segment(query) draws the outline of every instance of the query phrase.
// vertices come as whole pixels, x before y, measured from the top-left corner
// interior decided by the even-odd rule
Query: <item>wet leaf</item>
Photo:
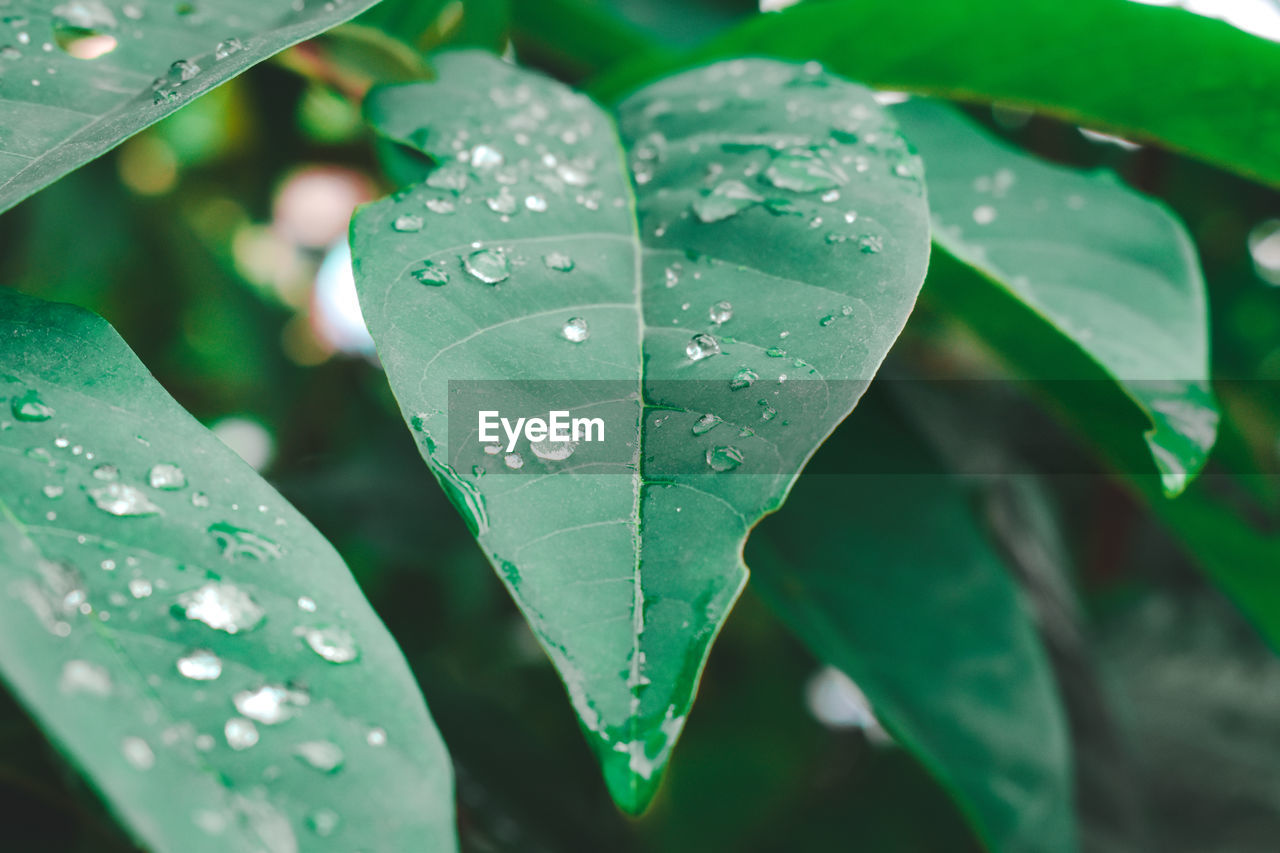
[[[0,537],[0,674],[66,757],[82,771],[138,842],[156,851],[415,849],[454,849],[450,763],[401,653],[330,545],[264,481],[170,399],[105,321],[76,308],[46,303],[0,289]]]
[[[0,212],[69,172],[106,152],[126,138],[161,119],[212,88],[278,52],[342,22],[372,5],[376,0],[294,3],[289,0],[156,3],[71,0],[62,3],[19,0],[0,9],[0,105],[6,119],[0,131]]]
[[[1280,185],[1280,107],[1272,94],[1280,85],[1280,44],[1244,32],[1225,23],[1185,11],[1120,0],[1078,0],[1065,15],[1063,6],[1051,0],[978,0],[961,4],[943,0],[909,3],[841,0],[803,3],[779,13],[758,16],[681,58],[642,56],[611,73],[593,88],[602,96],[611,98],[675,69],[726,57],[753,55],[824,62],[835,71],[875,87],[1014,106],[1129,137],[1150,140],[1270,185]]]
[[[1167,494],[1175,497],[1202,468],[1216,438],[1219,412],[1209,384],[1208,313],[1205,285],[1193,243],[1179,220],[1162,205],[1127,188],[1111,172],[1084,173],[1046,163],[1002,145],[942,103],[915,99],[892,109],[927,162],[934,244],[1022,303],[1076,345],[1114,379],[1151,422],[1144,435]],[[992,331],[1008,340],[1005,352],[1017,365],[1042,343],[1023,326]],[[962,318],[984,329],[999,318],[983,307],[957,305]],[[1036,380],[1070,379],[1046,366]]]
[[[441,165],[424,182],[356,213],[351,240],[362,309],[407,422],[417,431],[420,448],[556,663],[618,804],[635,813],[648,804],[686,716],[712,640],[747,577],[740,550],[753,523],[779,505],[809,455],[852,408],[903,325],[917,295],[928,256],[928,225],[918,161],[868,91],[810,67],[755,60],[722,64],[661,82],[622,104],[620,126],[634,167],[635,195],[623,165],[618,132],[601,109],[557,84],[478,54],[447,54],[439,62],[440,82],[374,90],[367,108],[381,134],[433,156]],[[588,408],[607,423],[604,444],[581,443],[567,459],[523,442],[485,454],[474,432],[476,409],[451,417],[450,380],[495,381],[503,392],[494,407],[537,411]]]
[[[926,445],[884,407],[864,405],[797,483],[785,508],[762,524],[747,550],[754,587],[819,658],[847,673],[869,701],[876,718],[950,793],[988,850],[1060,853],[1076,850],[1069,734],[1048,661],[1031,620],[1000,557],[979,530],[963,488],[936,465]],[[815,473],[849,466],[833,459],[835,452],[853,453],[864,447],[876,447],[876,464],[893,473],[855,476]]]

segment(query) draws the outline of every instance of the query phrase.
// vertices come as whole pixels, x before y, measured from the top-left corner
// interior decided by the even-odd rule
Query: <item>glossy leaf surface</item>
[[[752,524],[780,504],[807,457],[853,406],[906,320],[921,283],[928,254],[928,225],[918,161],[867,91],[812,68],[765,61],[730,62],[662,81],[622,105],[620,126],[636,171],[634,196],[617,131],[603,110],[556,84],[479,54],[448,54],[439,60],[440,81],[372,92],[367,109],[382,134],[430,155],[441,164],[423,183],[356,213],[352,242],[362,309],[406,419],[415,427],[424,457],[461,510],[557,666],[618,803],[632,812],[646,807],[688,711],[710,644],[747,577],[740,550]],[[505,381],[503,408],[548,412],[544,385],[559,388],[555,407],[601,415],[626,452],[610,454],[583,443],[565,460],[548,459],[522,441],[513,453],[486,454],[470,424],[450,423],[450,381]]]
[[[952,109],[940,103],[914,99],[892,109],[927,163],[934,243],[1030,309],[1087,354],[1121,387],[1151,422],[1145,438],[1168,495],[1178,495],[1203,466],[1215,440],[1219,414],[1209,383],[1209,329],[1206,291],[1194,245],[1179,220],[1162,205],[1127,188],[1108,172],[1089,174],[1053,165],[998,143]],[[1007,332],[1032,347],[1033,330],[1022,326]],[[987,311],[982,317],[964,317],[984,326],[996,319]],[[1069,375],[1035,375],[1034,379],[1071,379]]]
[[[59,4],[42,0],[15,0],[0,12],[0,110],[6,118],[0,125],[0,212],[70,171],[103,154],[128,137],[168,115],[201,94],[276,53],[344,21],[372,5],[376,0],[294,3],[289,0],[224,0],[214,3],[151,3],[109,0],[68,0]]]
[[[260,477],[173,401],[104,321],[81,310],[0,291],[0,630],[0,676],[138,841],[154,851],[266,851],[454,848],[451,766],[403,656],[332,547]]]

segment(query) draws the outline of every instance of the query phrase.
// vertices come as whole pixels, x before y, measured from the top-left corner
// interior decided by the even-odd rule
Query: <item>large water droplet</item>
[[[171,64],[169,71],[169,78],[179,82],[186,82],[192,80],[200,73],[201,69],[195,62],[187,59],[179,59]]]
[[[845,184],[848,179],[843,170],[820,152],[810,149],[792,148],[776,156],[765,172],[765,178],[772,184],[781,189],[802,192],[826,190]]]
[[[153,465],[149,472],[148,479],[152,488],[169,491],[183,489],[186,485],[185,473],[176,465],[167,463]]]
[[[328,626],[330,627],[304,629],[303,638],[312,651],[328,662],[340,664],[355,661],[359,656],[359,647],[350,632],[340,627]]]
[[[333,743],[326,741],[308,741],[299,744],[295,747],[294,754],[301,761],[315,769],[328,774],[335,773],[341,769],[346,758],[340,747]]]
[[[41,422],[46,421],[53,417],[55,413],[54,409],[45,404],[36,389],[29,389],[25,393],[13,397],[11,401],[11,412],[17,420],[27,422]]]
[[[718,416],[711,413],[706,413],[699,418],[694,424],[691,429],[693,435],[698,436],[706,434],[724,421]]]
[[[481,249],[471,253],[465,260],[465,269],[475,279],[486,284],[495,285],[508,279],[510,274],[509,262],[505,253],[499,249]]]
[[[549,269],[561,272],[569,272],[574,269],[575,263],[571,257],[564,253],[560,252],[552,252],[543,256],[544,265]]]
[[[268,725],[275,725],[291,718],[297,714],[299,709],[309,704],[310,698],[306,692],[279,685],[265,685],[255,690],[245,691],[235,694],[232,701],[240,714],[251,720]]]
[[[700,360],[720,353],[720,346],[718,340],[710,334],[701,333],[694,336],[686,346],[685,351],[687,357],[694,361]]]
[[[153,592],[153,585],[148,579],[137,577],[129,580],[128,587],[130,593],[134,599],[142,599],[150,597]]]
[[[223,556],[228,560],[232,560],[243,557],[264,561],[281,557],[285,550],[279,544],[253,531],[235,526],[225,522],[211,524],[208,531],[214,538]]]
[[[240,751],[251,748],[259,742],[259,732],[252,721],[237,716],[228,720],[224,727],[224,736],[229,746],[234,750]]]
[[[740,181],[731,180],[720,183],[710,194],[700,197],[693,202],[692,207],[699,220],[705,223],[713,223],[727,219],[764,199]]]
[[[513,470],[517,470],[523,467],[524,463],[523,457],[517,452],[513,452],[505,455],[503,460],[506,467]]]
[[[88,490],[87,494],[98,509],[115,516],[144,516],[162,513],[160,508],[148,500],[145,494],[133,486],[116,482],[112,482],[105,486]]]
[[[721,301],[712,305],[709,310],[709,317],[711,321],[716,324],[722,324],[729,321],[733,316],[733,309],[731,303],[727,301]]]
[[[219,581],[208,583],[199,588],[182,594],[178,599],[178,604],[186,618],[202,622],[212,628],[231,634],[254,629],[265,619],[265,611],[245,591],[229,582]]]
[[[749,387],[758,379],[758,375],[754,370],[744,367],[737,371],[730,381],[729,386],[731,390],[738,390]]]
[[[191,652],[177,660],[176,667],[179,673],[186,678],[198,681],[211,681],[219,678],[223,669],[221,659],[210,650],[199,649]]]
[[[456,207],[454,202],[443,198],[433,198],[426,200],[425,205],[431,212],[442,215],[450,215],[456,212]]]
[[[707,450],[705,456],[707,464],[714,472],[725,472],[737,468],[743,461],[743,455],[740,450],[732,446],[718,446]]]
[[[66,695],[82,693],[102,697],[110,696],[112,689],[112,682],[109,674],[105,668],[82,660],[71,660],[64,663],[58,687]]]
[[[587,322],[584,318],[574,317],[566,321],[562,327],[561,331],[564,338],[574,343],[580,343],[588,339],[590,334]]]

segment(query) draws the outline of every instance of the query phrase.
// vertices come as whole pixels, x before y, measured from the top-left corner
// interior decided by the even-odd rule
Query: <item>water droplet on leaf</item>
[[[573,343],[580,343],[588,339],[590,334],[587,322],[584,318],[574,317],[565,322],[561,330],[563,337]]]
[[[114,482],[102,487],[88,490],[87,494],[98,509],[115,516],[144,516],[162,513],[160,508],[149,501],[140,490],[130,485]]]
[[[161,463],[153,466],[149,471],[148,480],[151,487],[156,489],[169,491],[183,489],[186,485],[185,473],[176,465],[167,463]]]
[[[543,256],[544,265],[549,269],[562,272],[571,272],[575,267],[575,263],[571,257],[564,253],[560,252],[552,252]]]
[[[193,651],[177,660],[176,667],[179,673],[186,678],[198,681],[210,681],[218,679],[222,672],[222,661],[217,655],[210,651],[201,649]]]
[[[27,422],[41,422],[46,421],[53,417],[55,413],[54,409],[45,404],[37,391],[29,388],[25,393],[12,398],[10,407],[13,415],[17,420]]]
[[[707,464],[714,472],[725,472],[736,468],[743,462],[743,456],[740,450],[732,446],[718,446],[707,450],[705,456]]]
[[[697,361],[720,353],[720,346],[718,340],[713,336],[705,333],[701,333],[694,336],[686,346],[685,351],[686,355],[690,360]]]
[[[465,261],[466,271],[475,279],[486,284],[495,285],[508,279],[510,274],[510,268],[508,260],[504,252],[499,249],[480,249],[469,254]]]
[[[303,635],[305,641],[312,651],[328,662],[338,664],[347,663],[357,660],[359,656],[359,647],[350,632],[342,628],[331,626],[330,627],[306,629]]]
[[[727,301],[722,301],[716,303],[709,308],[709,317],[712,323],[721,324],[729,321],[733,316],[733,309],[731,303]]]
[[[701,416],[694,424],[691,429],[693,435],[698,436],[703,435],[709,432],[722,422],[722,418],[712,413],[708,413]]]
[[[219,581],[208,583],[197,589],[182,594],[178,599],[178,604],[186,618],[204,623],[210,627],[231,634],[253,630],[265,619],[265,612],[247,592],[229,582]]]

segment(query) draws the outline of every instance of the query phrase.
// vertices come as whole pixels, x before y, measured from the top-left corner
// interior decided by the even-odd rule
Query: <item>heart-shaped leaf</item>
[[[221,83],[274,54],[342,22],[373,5],[377,0],[348,0],[295,2],[288,0],[151,3],[140,0],[16,0],[0,9],[0,124],[0,212],[8,208]]]
[[[916,99],[892,108],[927,162],[935,244],[1030,308],[1102,367],[1151,421],[1145,437],[1168,495],[1177,495],[1202,468],[1215,441],[1219,414],[1209,384],[1207,299],[1194,245],[1179,221],[1164,206],[1125,187],[1110,173],[1087,174],[1043,162],[998,143],[950,108],[938,102]],[[1021,364],[1037,344],[1022,326],[991,332],[1016,349],[1009,353]],[[981,307],[952,306],[978,327],[989,328],[997,316]],[[1062,379],[1071,377],[1038,375],[1036,379]]]
[[[618,804],[633,812],[646,807],[686,715],[711,643],[747,576],[740,550],[753,523],[780,504],[806,459],[854,405],[906,321],[925,271],[930,240],[919,163],[868,91],[810,67],[754,60],[724,63],[662,81],[622,104],[620,124],[634,167],[635,195],[623,163],[618,131],[598,106],[555,83],[477,53],[442,56],[439,82],[374,90],[367,107],[381,133],[430,155],[440,164],[424,183],[357,212],[351,237],[361,306],[398,401],[436,475],[460,508],[557,666]],[[606,442],[554,447],[482,445],[477,436],[476,385],[498,389],[490,408],[523,414],[571,409],[602,418]]]
[[[138,842],[160,851],[435,850],[454,850],[451,765],[401,653],[332,547],[258,475],[172,401],[105,321],[78,309],[40,302],[0,288],[0,630],[0,674],[62,752],[82,771]]]

